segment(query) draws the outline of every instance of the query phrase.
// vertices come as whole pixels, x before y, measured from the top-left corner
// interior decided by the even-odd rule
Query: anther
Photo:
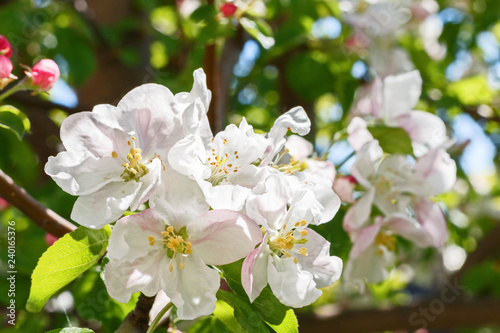
[[[114,151],[112,152],[112,156],[114,159],[118,157],[117,153],[118,152]]]

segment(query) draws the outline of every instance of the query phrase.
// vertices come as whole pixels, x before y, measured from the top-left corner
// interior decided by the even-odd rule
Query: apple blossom
[[[233,3],[229,2],[225,2],[220,8],[220,11],[224,17],[229,17],[233,16],[236,11],[238,7]]]
[[[227,210],[211,210],[193,219],[191,212],[187,211],[183,214],[165,216],[154,210],[149,209],[140,213],[122,218],[116,224],[110,237],[108,251],[110,260],[105,271],[105,283],[110,296],[121,302],[128,302],[133,293],[140,291],[147,296],[155,296],[161,289],[177,308],[177,314],[180,319],[191,319],[212,313],[215,308],[216,299],[215,295],[220,285],[220,277],[218,272],[206,265],[221,265],[228,264],[248,255],[262,239],[262,233],[254,221],[239,213]]]
[[[392,155],[384,157],[382,151],[378,145],[378,141],[374,140],[364,145],[359,152],[351,170],[358,183],[364,188],[365,192],[348,211],[344,218],[344,229],[351,233],[351,237],[355,238],[358,230],[368,222],[373,203],[385,215],[396,213],[405,213],[409,207],[413,207],[420,199],[439,194],[451,189],[456,179],[456,164],[443,149],[436,149],[421,157],[412,166],[404,155]]]
[[[47,91],[51,89],[59,78],[60,74],[59,68],[57,64],[53,60],[49,59],[42,59],[36,63],[33,67],[31,71],[31,80],[32,84],[42,90]]]
[[[242,284],[252,303],[268,282],[273,293],[283,304],[294,307],[301,307],[311,304],[321,295],[321,291],[317,289],[331,285],[340,277],[342,266],[341,258],[329,254],[330,243],[321,236],[306,226],[311,223],[315,224],[320,223],[322,212],[315,199],[314,195],[311,191],[303,190],[296,192],[292,195],[292,191],[283,175],[274,175],[267,178],[265,182],[256,187],[246,204],[247,214],[264,227],[265,233],[263,242],[247,256],[242,267]],[[290,206],[287,210],[287,202]]]
[[[210,143],[203,142],[198,135],[193,134],[178,142],[170,151],[167,159],[175,170],[196,180],[205,195],[207,203],[214,209],[226,208],[238,211],[242,209],[246,199],[252,190],[239,184],[247,182],[248,178],[252,179],[257,172],[257,167],[253,164],[263,155],[268,143],[261,135],[254,133],[253,128],[243,119],[238,127],[233,124],[227,126],[225,130],[217,134]]]
[[[4,88],[11,81],[16,78],[15,76],[11,74],[12,70],[13,70],[13,66],[9,58],[3,55],[0,55],[0,89]]]
[[[351,250],[344,271],[344,279],[347,281],[353,281],[360,280],[364,278],[369,282],[376,283],[383,281],[387,276],[387,267],[393,264],[395,260],[396,240],[396,236],[398,235],[403,237],[420,247],[441,247],[447,235],[446,223],[444,218],[440,220],[426,221],[419,216],[415,219],[407,216],[404,214],[396,213],[384,218],[379,216],[375,219],[375,223],[360,230]],[[434,226],[441,224],[438,228]]]
[[[71,214],[72,219],[87,227],[98,228],[115,221],[130,207],[133,211],[150,198],[161,185],[161,175],[166,169],[166,158],[171,147],[185,136],[196,131],[201,139],[206,131],[205,125],[209,121],[203,121],[210,96],[204,84],[205,75],[200,69],[194,72],[195,82],[192,92],[174,95],[165,87],[154,84],[146,84],[134,89],[122,98],[116,107],[109,105],[97,105],[92,112],[84,112],[72,115],[65,119],[61,127],[61,139],[67,151],[61,152],[55,157],[50,157],[45,167],[46,173],[51,176],[62,189],[70,194],[79,196]]]
[[[394,126],[403,128],[411,138],[415,156],[421,156],[433,149],[444,147],[445,149],[449,144],[450,140],[446,133],[446,127],[443,121],[436,115],[424,111],[412,110],[418,102],[421,93],[422,85],[422,80],[418,71],[414,70],[403,74],[387,76],[383,81],[379,78],[359,92],[353,111],[356,113],[366,115],[370,114],[377,119],[381,120],[388,126]],[[356,120],[356,137],[366,136],[366,134],[359,133],[360,125],[360,120]]]

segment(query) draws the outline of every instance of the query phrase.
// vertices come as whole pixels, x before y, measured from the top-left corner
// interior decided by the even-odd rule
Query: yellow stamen
[[[112,156],[115,160],[118,156],[118,155],[116,151],[114,151],[112,152]]]

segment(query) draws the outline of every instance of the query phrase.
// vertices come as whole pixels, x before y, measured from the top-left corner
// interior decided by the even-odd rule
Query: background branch
[[[76,229],[76,227],[53,211],[45,207],[32,197],[22,188],[15,184],[13,180],[0,169],[0,196],[23,213],[42,229],[57,237],[62,237],[63,235]]]
[[[303,332],[329,332],[333,330],[337,333],[363,333],[402,330],[408,330],[413,331],[419,328],[436,329],[449,329],[471,327],[479,327],[491,324],[500,325],[500,300],[485,299],[461,301],[446,303],[445,298],[441,297],[412,306],[405,306],[382,310],[352,310],[344,311],[337,315],[329,317],[299,316],[299,326]],[[453,296],[453,291],[448,291],[447,297]]]

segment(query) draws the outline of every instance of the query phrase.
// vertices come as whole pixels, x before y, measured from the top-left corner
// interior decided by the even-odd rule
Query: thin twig
[[[57,237],[62,237],[63,235],[76,229],[76,227],[53,211],[45,207],[27,193],[24,189],[20,187],[7,175],[0,169],[0,196],[23,213],[42,229]]]

